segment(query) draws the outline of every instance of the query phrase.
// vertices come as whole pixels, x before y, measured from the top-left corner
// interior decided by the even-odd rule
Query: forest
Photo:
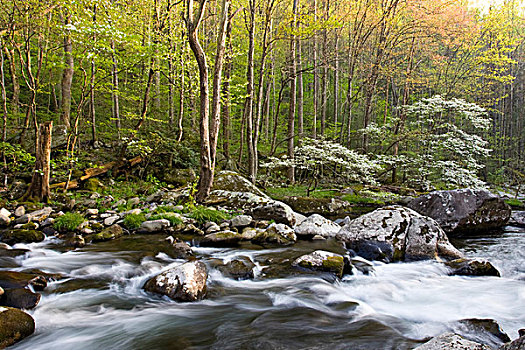
[[[186,1],[164,0],[118,1],[114,0],[60,1],[2,0],[0,19],[1,48],[3,188],[9,187],[19,170],[33,167],[37,128],[52,120],[54,137],[50,181],[56,183],[70,180],[73,170],[103,165],[103,161],[141,156],[144,160],[135,175],[145,180],[166,181],[164,169],[194,169],[199,176],[197,199],[201,201],[209,194],[216,169],[230,169],[242,172],[253,182],[261,185],[305,183],[312,190],[321,183],[393,184],[422,190],[485,186],[489,184],[519,186],[525,179],[524,170],[524,11],[522,2],[509,0],[493,6],[475,7],[465,0],[253,1]]]

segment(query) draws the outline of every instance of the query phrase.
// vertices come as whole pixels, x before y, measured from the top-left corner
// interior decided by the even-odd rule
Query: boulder
[[[120,216],[116,215],[112,215],[104,219],[104,225],[109,226],[113,225],[114,224],[118,221],[120,220]]]
[[[276,223],[270,225],[267,229],[263,231],[258,233],[252,240],[253,243],[265,246],[265,245],[269,244],[271,245],[275,244],[282,245],[290,245],[295,243],[297,239],[293,229],[288,226],[284,224],[274,224]]]
[[[251,279],[254,278],[254,274],[253,270],[255,265],[249,257],[242,256],[223,265],[219,265],[218,269],[224,276],[239,280]]]
[[[40,274],[35,273],[31,273],[10,271],[0,271],[0,287],[4,288],[4,291],[8,289],[20,288],[24,288],[30,286],[35,290],[40,291],[44,289],[47,285],[47,281],[45,277]]]
[[[127,202],[127,206],[131,207],[138,206],[136,205],[140,204],[140,198],[136,197],[132,197],[134,198],[130,198]]]
[[[503,344],[511,341],[508,335],[504,332],[496,321],[492,319],[482,319],[473,318],[469,319],[464,319],[459,321],[454,325],[453,330],[454,333],[459,334],[466,339],[496,348]]]
[[[3,233],[1,240],[9,245],[13,245],[17,243],[27,243],[40,242],[44,240],[46,236],[42,232],[34,230],[18,229],[10,230]]]
[[[84,247],[86,243],[84,238],[80,235],[73,235],[73,236],[69,238],[64,241],[64,245],[67,247],[76,248],[80,248]]]
[[[10,217],[12,215],[11,212],[4,208],[1,208],[0,211],[0,215],[7,216],[5,217]]]
[[[35,323],[32,317],[23,311],[14,308],[6,307],[0,307],[0,349],[7,347],[25,338],[34,333],[35,327]]]
[[[41,222],[48,218],[49,216],[53,211],[54,210],[50,207],[44,207],[43,209],[37,210],[30,213],[29,214],[31,221],[34,221]]]
[[[417,198],[410,202],[408,206],[423,215],[433,218],[447,234],[460,236],[472,234],[481,231],[488,230],[500,227],[507,223],[511,214],[511,208],[501,199],[497,196],[485,190],[459,189],[460,190],[442,191],[436,191]]]
[[[204,263],[197,261],[192,261],[170,269],[148,280],[144,286],[144,289],[149,292],[165,295],[176,301],[183,301],[187,302],[199,300],[205,296],[206,290],[207,271]]]
[[[200,245],[204,247],[232,247],[237,246],[242,238],[242,235],[232,231],[226,230],[224,231],[220,231],[205,235],[200,241]]]
[[[489,262],[485,260],[469,259],[456,259],[445,263],[451,270],[450,275],[478,276],[491,276],[500,277],[501,275],[499,271]]]
[[[462,254],[450,243],[445,233],[433,219],[423,216],[412,210],[401,206],[388,206],[376,210],[353,220],[341,228],[336,237],[345,243],[347,248],[351,249],[357,254],[369,260],[380,260],[385,262],[400,261],[408,261],[428,259],[439,257],[450,259],[462,258]]]
[[[522,226],[522,227],[525,226],[525,211],[512,211],[511,216],[508,222],[509,225]]]
[[[337,276],[341,278],[343,275],[345,268],[345,264],[344,257],[338,254],[322,250],[318,250],[306,255],[301,256],[295,260],[292,264],[292,266],[299,267],[311,270],[318,271],[334,273]]]
[[[237,173],[232,171],[222,171],[215,175],[213,186],[213,190],[221,190],[235,192],[248,192],[260,196],[264,198],[269,199],[269,197],[260,190],[248,180]]]
[[[520,338],[517,339],[513,341],[498,348],[498,350],[525,350],[525,335],[521,335]]]
[[[272,201],[262,205],[258,206],[252,209],[251,212],[254,219],[259,220],[273,220],[277,223],[285,224],[292,227],[296,224],[297,219],[294,211],[287,205],[281,202],[277,201]]]
[[[253,239],[260,231],[260,229],[258,229],[250,227],[245,227],[247,228],[244,228],[241,234],[242,238],[242,240],[246,240],[248,241]]]
[[[193,169],[189,168],[190,169],[182,169],[171,168],[165,170],[167,171],[162,172],[161,176],[164,182],[171,184],[175,186],[183,186],[188,185],[195,181],[197,177]]]
[[[335,237],[342,227],[318,214],[313,214],[305,220],[299,225],[295,226],[294,230],[298,238],[309,239],[317,235],[326,238]]]
[[[24,288],[16,288],[12,289],[6,289],[3,294],[0,298],[0,305],[3,306],[13,307],[21,309],[32,309],[36,307],[40,301],[41,295],[37,293],[34,293],[28,289]]]
[[[14,213],[15,217],[20,217],[24,215],[25,215],[26,211],[25,212],[25,208],[22,204],[22,206],[17,207]]]
[[[155,233],[164,231],[170,227],[170,221],[166,219],[157,219],[159,220],[144,221],[141,225],[139,229],[139,232],[144,233]]]
[[[118,238],[122,236],[123,234],[123,230],[121,226],[117,224],[113,224],[115,225],[106,228],[99,233],[96,234],[91,237],[91,241],[93,242],[97,242],[106,241]]]
[[[434,338],[420,346],[417,347],[413,350],[490,350],[492,349],[488,346],[475,342],[466,339],[457,334],[451,333],[446,333],[441,335]]]
[[[231,226],[237,228],[241,228],[241,229],[248,226],[252,223],[253,219],[251,216],[247,215],[239,215],[234,217],[230,220],[231,222]]]
[[[176,259],[186,259],[194,255],[190,245],[183,241],[177,238],[172,238],[174,237],[170,236],[165,239],[169,241],[172,247],[172,252],[170,256]]]
[[[25,214],[17,218],[12,222],[15,224],[25,224],[31,221],[32,218],[31,218],[30,214]]]
[[[282,198],[281,200],[288,205],[295,211],[307,215],[318,214],[331,217],[339,217],[347,215],[352,212],[352,208],[351,204],[338,198],[323,198],[301,197],[292,196]]]

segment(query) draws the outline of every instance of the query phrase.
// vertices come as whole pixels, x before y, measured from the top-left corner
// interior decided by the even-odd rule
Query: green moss
[[[176,209],[175,208],[174,206],[170,205],[163,205],[158,207],[154,210],[155,215],[156,214],[169,213],[181,213],[181,211]]]
[[[219,223],[223,221],[231,218],[231,216],[227,213],[219,210],[211,209],[207,207],[203,206],[197,206],[192,208],[188,214],[189,217],[195,219],[198,223],[203,224],[207,222],[214,222]]]
[[[323,260],[323,269],[326,271],[332,272],[336,274],[336,275],[340,277],[343,275],[344,265],[344,258],[341,256],[330,256]]]
[[[514,198],[510,199],[506,199],[504,200],[509,206],[517,208],[521,208],[525,207],[525,203],[518,199]]]
[[[271,188],[267,189],[267,193],[274,199],[282,199],[285,197],[295,196],[296,197],[303,197],[307,196],[308,192],[308,187],[303,185],[296,185],[298,186],[283,187],[275,188]],[[331,198],[339,196],[340,194],[339,190],[327,189],[317,189],[309,193],[309,197],[314,198]]]
[[[380,200],[375,198],[365,197],[358,195],[353,194],[343,195],[342,199],[350,203],[355,204],[377,204],[382,205],[386,203],[382,200]]]
[[[25,243],[40,242],[44,240],[45,238],[44,234],[40,231],[32,230],[17,229],[15,230],[11,230],[4,233],[1,240],[11,245],[18,243]]]
[[[141,213],[142,214],[129,214],[125,216],[123,222],[125,226],[129,229],[135,229],[139,228],[144,221],[146,221],[145,215]]]
[[[56,219],[54,224],[54,228],[59,231],[75,231],[85,220],[82,214],[69,212],[61,216]]]
[[[29,222],[27,223],[22,225],[20,228],[24,230],[33,230],[37,229],[37,224],[33,222]]]

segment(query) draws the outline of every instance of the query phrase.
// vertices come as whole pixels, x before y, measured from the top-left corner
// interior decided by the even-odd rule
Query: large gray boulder
[[[318,214],[313,214],[299,224],[295,228],[295,233],[298,238],[305,238],[309,239],[317,235],[326,238],[335,237],[340,230],[341,226],[329,220]]]
[[[249,192],[267,199],[270,198],[260,190],[248,180],[242,176],[235,172],[231,171],[220,171],[215,177],[213,187],[214,190],[222,190],[234,192]]]
[[[370,260],[381,260],[386,262],[397,261],[407,261],[427,259],[432,259],[439,257],[450,259],[461,258],[462,254],[450,243],[445,233],[433,219],[423,216],[408,208],[400,206],[388,206],[376,210],[353,220],[341,228],[336,237],[345,243],[347,248],[354,250],[359,255]]]
[[[441,227],[447,234],[458,235],[468,235],[468,234],[500,227],[507,223],[511,214],[511,208],[502,199],[486,190],[462,189],[457,190],[445,191],[436,191],[419,197],[410,202],[408,206],[422,215],[428,216],[436,220]]]
[[[492,348],[488,346],[475,342],[465,339],[458,334],[450,333],[446,333],[434,338],[420,346],[419,346],[413,350],[491,350]]]
[[[264,246],[269,245],[290,245],[295,243],[297,239],[293,229],[284,224],[278,224],[274,223],[269,226],[266,230],[259,232],[256,235],[251,241],[256,244]]]
[[[344,258],[342,255],[322,250],[318,250],[308,254],[301,256],[292,262],[292,266],[299,267],[306,269],[317,271],[328,272],[333,273],[337,276],[341,278],[343,275],[345,267],[345,263]]]
[[[206,290],[207,270],[205,264],[199,261],[191,261],[168,270],[148,280],[144,286],[144,289],[149,292],[165,295],[174,300],[188,302],[200,300],[205,296]]]

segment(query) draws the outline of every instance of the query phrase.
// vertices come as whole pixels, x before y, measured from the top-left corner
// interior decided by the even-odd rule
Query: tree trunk
[[[335,62],[334,79],[334,114],[333,118],[334,122],[334,139],[337,133],[337,125],[339,121],[339,57],[338,53],[339,49],[339,35],[338,30],[335,30],[335,34],[334,53],[335,57],[334,58]]]
[[[91,66],[90,89],[90,110],[92,134],[92,141],[94,147],[97,141],[96,124],[96,119],[95,96],[95,76],[96,72],[95,61],[93,57],[91,60]],[[93,5],[93,24],[96,25],[96,5]],[[95,44],[97,38],[95,33],[93,36],[93,41]]]
[[[222,107],[222,126],[223,132],[222,136],[223,146],[223,153],[225,158],[226,168],[230,169],[232,166],[230,151],[231,134],[230,115],[230,98],[231,100],[230,85],[232,67],[233,47],[231,41],[231,21],[228,21],[226,38],[227,36],[228,50],[226,57],[225,77],[222,89],[222,94],[224,97],[224,101]]]
[[[317,31],[313,37],[313,75],[314,79],[313,86],[313,105],[312,128],[312,138],[317,138],[317,128],[318,106],[319,86],[318,65],[319,67],[318,56],[318,46]],[[314,0],[314,21],[317,21],[317,0]]]
[[[62,83],[61,116],[61,122],[68,130],[70,129],[71,111],[71,92],[72,82],[74,71],[74,61],[72,53],[72,42],[71,37],[69,34],[64,37],[64,53],[65,67],[63,71]],[[70,23],[70,18],[66,19],[66,24]]]
[[[12,111],[15,115],[20,112],[19,108],[20,104],[20,85],[17,74],[16,67],[14,49],[9,50],[7,47],[4,47],[4,50],[8,59],[11,76],[11,80],[13,87],[11,103],[12,105]]]
[[[322,77],[321,108],[321,135],[324,136],[326,129],[327,106],[327,102],[328,76],[328,49],[327,42],[328,38],[326,29],[323,29],[323,41],[322,45],[323,53],[323,73]],[[328,20],[329,16],[329,8],[330,2],[329,0],[325,0],[325,20]]]
[[[199,8],[195,17],[193,8],[194,0],[187,0],[187,19],[186,17],[189,43],[198,65],[199,71],[200,103],[200,139],[201,143],[200,158],[200,174],[196,197],[196,202],[203,202],[208,196],[212,186],[213,177],[212,168],[212,164],[210,156],[209,117],[209,80],[207,60],[204,52],[198,40],[197,33],[198,28],[203,18],[207,0],[200,0]]]
[[[247,74],[246,72],[247,81],[246,96],[244,108],[244,113],[243,117],[246,123],[246,139],[248,154],[248,168],[249,180],[253,183],[255,183],[255,158],[256,160],[253,138],[253,111],[254,89],[254,55],[255,45],[254,41],[255,23],[255,0],[249,0],[249,21],[248,25],[249,35],[249,44],[247,66]]]
[[[297,65],[298,69],[297,74],[297,106],[298,128],[298,145],[300,145],[304,134],[304,93],[302,68],[302,48],[301,41],[299,38],[296,43],[297,47]]]
[[[113,86],[112,93],[112,108],[113,116],[117,130],[118,138],[121,139],[121,123],[120,118],[119,95],[119,86],[118,67],[115,48],[115,44],[114,40],[111,40],[112,58],[112,82]]]
[[[290,40],[290,57],[291,61],[290,72],[290,92],[289,103],[288,122],[287,145],[287,156],[289,160],[294,160],[294,145],[295,123],[296,101],[296,87],[297,83],[296,70],[296,40],[293,34]],[[288,167],[287,174],[288,181],[291,183],[295,183],[295,168],[293,165]],[[293,13],[293,18],[292,27],[295,28],[296,24],[296,19],[298,0],[294,0]]]
[[[40,202],[48,202],[50,198],[50,189],[49,185],[50,177],[50,160],[51,148],[52,126],[52,121],[48,121],[40,125],[40,126],[36,139],[36,152],[35,169],[33,173],[32,181],[27,192],[24,196],[25,201],[28,199]]]

